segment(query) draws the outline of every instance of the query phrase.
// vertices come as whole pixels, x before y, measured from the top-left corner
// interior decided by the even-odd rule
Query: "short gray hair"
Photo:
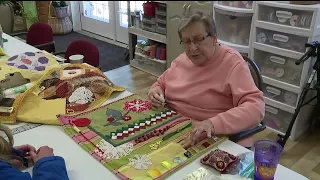
[[[182,18],[179,25],[178,32],[180,38],[181,40],[181,32],[188,26],[196,22],[202,22],[205,26],[207,33],[211,36],[216,34],[216,27],[214,19],[211,16],[207,15],[206,15],[202,12],[197,12],[188,17]]]

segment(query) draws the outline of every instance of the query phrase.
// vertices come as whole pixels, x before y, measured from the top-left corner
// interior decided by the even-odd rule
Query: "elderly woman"
[[[228,135],[235,134],[254,127],[258,125],[264,117],[265,105],[262,92],[256,86],[250,73],[248,65],[239,52],[227,46],[217,43],[216,29],[214,20],[199,12],[189,17],[186,21],[181,23],[178,33],[184,48],[184,52],[173,61],[170,68],[165,71],[152,86],[148,94],[148,96],[154,106],[160,106],[166,103],[167,107],[176,111],[182,115],[192,119],[193,125],[190,141],[194,144],[202,132],[206,130],[208,138],[212,135]],[[254,139],[251,137],[237,143],[246,147],[251,147]]]

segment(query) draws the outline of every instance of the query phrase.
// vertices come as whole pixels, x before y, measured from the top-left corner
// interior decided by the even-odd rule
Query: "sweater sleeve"
[[[13,167],[12,166],[12,165],[6,162],[4,162],[0,160],[0,179],[16,180],[32,180],[32,179],[31,175],[27,172],[22,172],[19,170]]]
[[[171,71],[176,67],[178,63],[178,59],[181,57],[179,56],[174,60],[172,62],[170,68],[167,69],[157,80],[151,87],[149,91],[149,92],[156,88],[160,88],[164,94],[165,90],[166,78],[170,72]]]
[[[222,134],[226,135],[235,134],[245,130],[247,130],[256,126],[261,122],[264,116],[265,110],[265,105],[263,97],[263,94],[256,86],[251,75],[249,68],[246,62],[242,61],[235,66],[233,70],[229,76],[227,83],[231,92],[233,101],[234,108],[228,110],[228,111],[221,113],[210,119],[213,124],[215,134]]]
[[[63,158],[58,156],[51,156],[49,157],[45,157],[41,159],[34,165],[33,172],[33,180],[41,180],[45,179],[56,180],[69,180],[66,168],[65,162]]]

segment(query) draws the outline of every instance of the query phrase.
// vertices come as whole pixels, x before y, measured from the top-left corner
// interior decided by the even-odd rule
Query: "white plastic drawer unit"
[[[300,86],[302,73],[303,69],[303,64],[302,62],[299,66],[295,64],[296,59],[294,59],[263,51],[256,49],[254,49],[253,54],[253,59],[257,64],[259,68],[262,75],[274,79],[297,86]]]
[[[256,7],[258,8],[258,20],[277,24],[285,25],[291,27],[295,27],[307,29],[311,29],[312,20],[313,16],[313,11],[301,10],[290,9],[286,8],[282,8],[264,5],[258,3]]]
[[[164,72],[166,68],[166,64],[164,63],[157,62],[152,60],[148,57],[139,55],[140,54],[135,54],[135,59],[133,59],[131,63],[148,71],[149,72],[153,72],[155,74],[159,75],[159,76]]]
[[[293,51],[303,53],[305,53],[306,49],[304,44],[308,42],[308,37],[305,37],[286,33],[269,30],[256,27],[256,37],[255,42],[257,42],[263,44],[270,45],[276,47]]]
[[[298,94],[293,92],[288,91],[281,88],[275,87],[271,85],[267,84],[264,84],[264,88],[263,90],[264,96],[279,102],[286,104],[290,106],[296,107],[296,106],[298,99]]]
[[[229,42],[235,44],[247,46],[249,45],[249,41],[250,33],[252,18],[252,14],[248,13],[236,13],[215,8],[214,13],[215,21],[217,29],[217,34],[218,38],[224,41]]]
[[[238,8],[251,9],[252,9],[253,1],[218,1],[219,6],[220,5],[232,7]]]
[[[270,105],[266,105],[265,108],[265,116],[263,121],[267,126],[279,131],[283,133],[285,133],[291,121],[293,114],[289,112],[283,110],[272,106]]]

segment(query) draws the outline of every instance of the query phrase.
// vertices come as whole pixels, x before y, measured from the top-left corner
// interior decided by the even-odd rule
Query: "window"
[[[109,23],[109,12],[108,1],[83,1],[84,15],[85,16],[89,18],[90,18],[102,21]]]
[[[121,27],[125,27],[126,28],[128,27],[128,23],[127,8],[127,1],[119,1],[120,24]],[[136,12],[134,11],[139,10],[143,11],[143,3],[147,1],[130,1],[130,11],[132,12]]]

